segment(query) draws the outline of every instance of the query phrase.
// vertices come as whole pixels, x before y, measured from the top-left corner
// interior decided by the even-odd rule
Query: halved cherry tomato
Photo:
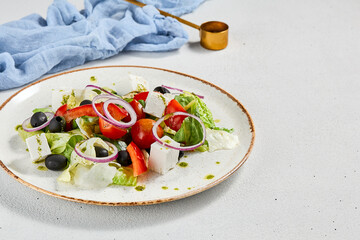
[[[155,123],[155,121],[151,119],[140,119],[133,125],[131,129],[131,133],[132,139],[135,144],[142,149],[146,149],[151,147],[149,146],[156,141],[153,135],[152,130],[153,127]],[[163,135],[163,129],[159,126],[158,125],[157,132],[158,136],[161,138]]]
[[[133,172],[134,176],[137,176],[147,171],[146,162],[145,164],[145,159],[144,155],[139,147],[133,142],[132,142],[127,146],[127,150],[130,156],[132,162]]]
[[[111,139],[118,139],[122,137],[127,133],[127,129],[120,128],[109,123],[101,118],[99,118],[99,125],[101,133],[106,137],[110,138]],[[119,107],[116,105],[111,103],[108,107],[108,110],[112,117],[118,121],[122,120],[123,118],[128,117],[128,113],[124,109]]]
[[[109,123],[101,118],[99,118],[99,127],[102,134],[106,137],[112,139],[118,139],[122,137],[127,133],[127,129],[120,128],[113,125]]]
[[[134,99],[129,103],[131,105],[135,112],[137,116],[137,120],[141,119],[146,117],[146,113],[144,112],[143,107],[140,102]],[[131,120],[130,116],[128,116],[123,119],[124,122],[129,122]]]
[[[170,128],[175,131],[178,131],[181,127],[181,125],[183,121],[187,116],[183,116],[182,115],[178,116],[174,116],[169,118],[170,119],[165,120],[165,124]],[[168,114],[176,112],[186,112],[186,111],[179,102],[174,99],[172,99],[169,103],[165,110],[165,115]]]
[[[66,113],[67,109],[67,104],[63,104],[65,105],[60,106],[55,113],[55,116],[62,116]]]
[[[141,100],[146,101],[147,97],[149,93],[150,92],[141,92],[137,94],[136,94],[133,99],[137,100],[137,101]]]

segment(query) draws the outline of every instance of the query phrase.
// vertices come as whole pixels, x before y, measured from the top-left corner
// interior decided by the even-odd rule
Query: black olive
[[[130,133],[125,134],[122,138],[122,142],[123,141],[127,144],[125,145],[129,145],[132,141],[132,138]]]
[[[58,171],[63,170],[67,165],[67,159],[65,156],[58,154],[50,154],[52,155],[48,155],[45,159],[45,165],[49,170]]]
[[[119,151],[117,159],[117,162],[122,166],[128,166],[132,164],[132,163],[129,153],[125,150],[121,150],[123,151]]]
[[[84,99],[86,100],[83,100],[80,104],[80,106],[85,105],[92,104],[92,101],[90,100]]]
[[[170,93],[170,91],[168,89],[161,86],[156,87],[153,91],[163,93],[161,94]]]
[[[65,120],[64,118],[60,116],[57,116],[53,118],[50,122],[48,128],[49,126],[49,131],[53,133],[60,132],[64,131],[65,127]]]
[[[30,120],[30,123],[32,127],[37,127],[43,125],[47,120],[47,115],[46,117],[45,113],[41,112],[37,112],[33,114]]]
[[[108,155],[108,151],[104,148],[97,146],[95,146],[96,157],[107,157]]]
[[[184,151],[179,151],[179,155],[178,160],[180,160],[184,155]]]

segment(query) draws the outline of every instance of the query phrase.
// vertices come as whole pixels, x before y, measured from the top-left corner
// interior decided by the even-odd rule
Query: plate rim
[[[253,148],[255,139],[255,130],[252,118],[245,107],[232,95],[223,89],[212,83],[194,76],[180,72],[163,68],[135,65],[107,65],[103,66],[98,66],[76,69],[55,74],[41,79],[29,84],[30,85],[25,86],[13,94],[1,104],[0,111],[16,96],[26,89],[42,82],[59,76],[87,70],[106,68],[142,68],[158,70],[172,73],[191,78],[213,87],[229,97],[234,102],[239,106],[243,113],[247,116],[250,128],[250,131],[252,135],[250,145],[246,153],[239,163],[232,169],[220,178],[206,185],[194,190],[172,197],[161,198],[153,200],[126,202],[111,202],[91,200],[76,198],[64,195],[49,191],[34,185],[24,180],[15,174],[0,160],[0,165],[9,175],[22,184],[37,191],[53,197],[74,202],[75,202],[93,205],[112,206],[124,206],[147,205],[157,204],[167,202],[169,202],[189,197],[209,189],[213,187],[227,179],[245,163],[249,156]]]

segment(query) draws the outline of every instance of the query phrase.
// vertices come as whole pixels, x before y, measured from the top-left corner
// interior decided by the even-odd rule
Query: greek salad
[[[73,185],[82,188],[103,188],[111,185],[136,186],[137,182],[137,177],[150,171],[160,174],[165,174],[173,169],[185,152],[201,151],[199,152],[222,150],[235,148],[239,143],[237,135],[233,134],[233,129],[217,127],[212,114],[205,102],[207,98],[185,90],[163,85],[150,88],[149,83],[143,77],[130,75],[130,80],[131,91],[125,94],[117,92],[110,88],[96,85],[88,85],[83,89],[52,89],[52,104],[48,107],[36,108],[22,124],[17,126],[16,130],[27,146],[32,162],[41,166],[46,170],[60,171],[56,181]]]

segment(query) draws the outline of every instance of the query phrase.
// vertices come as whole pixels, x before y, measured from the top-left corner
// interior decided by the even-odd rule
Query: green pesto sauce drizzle
[[[135,190],[140,191],[141,191],[145,190],[145,186],[138,185],[140,186],[136,186],[135,189]]]
[[[211,180],[210,179],[214,178],[214,175],[210,174],[209,173],[206,177],[205,175],[205,179]]]
[[[70,95],[63,95],[63,98],[61,103],[62,105],[66,104],[70,97]]]
[[[90,81],[94,83],[98,81],[97,80],[95,76],[91,76],[90,79]]]
[[[174,190],[179,190],[179,188],[174,188]]]
[[[163,191],[164,190],[167,190],[169,188],[166,186],[162,186]]]
[[[188,163],[186,162],[179,162],[178,165],[183,168],[187,167],[188,165]]]
[[[38,166],[37,169],[41,171],[47,171],[48,169],[44,166]]]
[[[220,164],[219,160],[218,162],[217,160],[216,164]]]

